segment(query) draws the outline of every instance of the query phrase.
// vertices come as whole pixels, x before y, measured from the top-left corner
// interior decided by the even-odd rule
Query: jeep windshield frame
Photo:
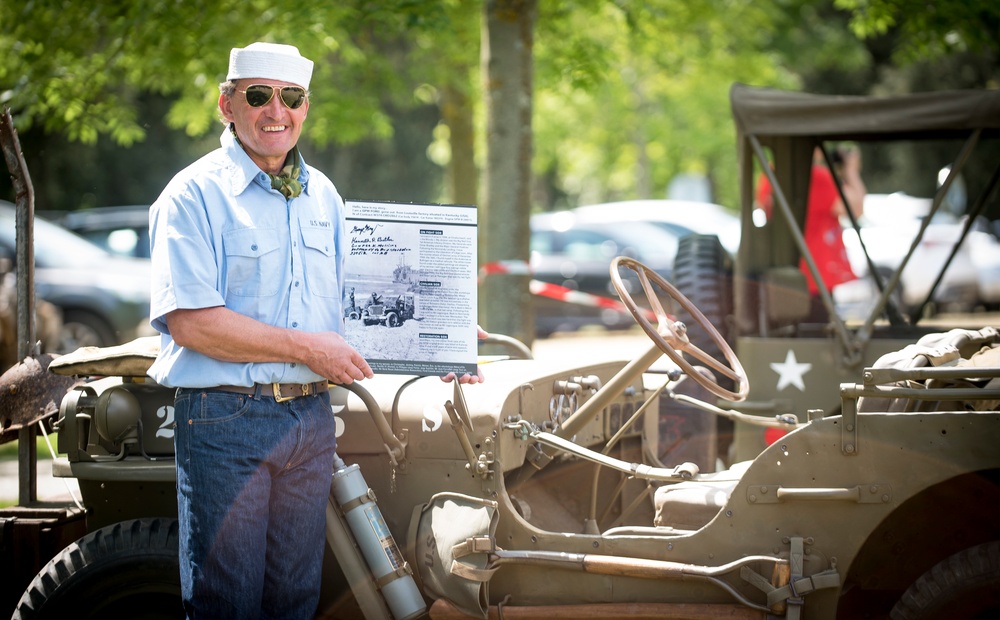
[[[959,176],[981,138],[1000,135],[1000,90],[934,92],[888,97],[821,95],[753,87],[736,83],[729,90],[733,116],[737,133],[742,240],[755,239],[741,244],[735,262],[734,314],[738,334],[767,333],[760,319],[758,287],[764,272],[778,266],[797,266],[801,256],[817,282],[820,294],[831,320],[827,327],[835,333],[847,358],[858,355],[872,335],[877,319],[887,317],[892,328],[915,326],[972,223],[996,189],[1000,166],[995,169],[985,190],[971,201],[966,225],[947,262],[942,267],[926,300],[905,319],[894,307],[890,297],[905,266],[955,178]],[[831,292],[818,273],[817,266],[802,234],[814,149],[821,148],[829,166],[832,158],[823,143],[831,141],[872,142],[940,140],[946,139],[965,140],[948,175],[933,199],[931,209],[901,265],[887,281],[882,281],[863,245],[869,269],[881,294],[861,326],[852,331],[836,313]],[[759,170],[768,176],[773,188],[775,213],[788,225],[780,232],[770,227],[758,228],[753,221],[755,178]],[[859,223],[851,216],[852,226],[859,231]],[[841,181],[834,176],[842,197]]]

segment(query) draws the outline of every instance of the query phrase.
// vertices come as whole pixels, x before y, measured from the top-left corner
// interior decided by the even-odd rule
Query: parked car
[[[55,305],[61,310],[63,327],[58,352],[68,352],[82,346],[109,346],[122,343],[149,333],[148,321],[150,298],[150,264],[148,259],[129,258],[113,255],[87,240],[47,220],[34,218],[35,295]],[[0,252],[12,261],[16,261],[15,208],[10,202],[0,201]]]
[[[692,231],[679,226],[674,232],[642,221],[618,221],[611,225],[607,222],[589,220],[570,211],[550,212],[531,216],[531,268],[536,280],[604,298],[617,298],[610,277],[610,262],[618,254],[638,259],[669,279],[679,239]],[[569,302],[542,295],[535,295],[536,334],[545,336],[557,331],[572,331],[587,325],[601,325],[608,328],[629,327],[634,322],[626,311],[579,303]],[[637,280],[626,280],[626,286],[637,286]]]
[[[115,254],[143,258],[150,258],[150,247],[148,217],[149,205],[131,205],[127,206],[101,207],[77,210],[67,213],[57,220],[57,223]]]
[[[740,223],[738,215],[725,207],[714,203],[669,199],[651,199],[614,202],[582,206],[572,210],[580,217],[593,221],[609,222],[632,221],[646,221],[667,229],[674,234],[682,234],[686,231],[702,234],[712,234],[717,235],[724,248],[733,256],[739,247],[740,233]]]
[[[981,216],[973,224],[964,243],[960,245],[943,277],[932,301],[939,308],[961,311],[969,310],[981,305],[994,307],[1000,300],[1000,243]],[[860,220],[861,236],[872,262],[885,279],[899,267],[931,207],[932,199],[915,197],[898,192],[890,194],[870,194],[866,197],[864,214]],[[901,275],[900,299],[907,310],[917,309],[926,299],[936,276],[948,260],[966,225],[966,221],[948,213],[939,213],[932,218]],[[844,231],[844,239],[855,273],[864,277],[870,271],[856,232],[849,225]]]

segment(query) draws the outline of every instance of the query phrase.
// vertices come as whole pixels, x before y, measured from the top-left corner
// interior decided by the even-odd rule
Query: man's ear
[[[232,114],[232,97],[220,94],[218,105],[223,119],[228,123],[232,122],[233,119]]]

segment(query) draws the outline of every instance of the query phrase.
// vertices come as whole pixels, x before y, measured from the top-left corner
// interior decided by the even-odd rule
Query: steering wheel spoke
[[[669,325],[671,322],[666,312],[660,303],[658,296],[653,288],[651,283],[645,271],[639,271],[638,275],[642,289],[650,303],[651,309],[659,321],[660,325]]]
[[[620,255],[611,262],[610,272],[612,283],[621,300],[647,335],[681,370],[716,396],[735,402],[743,401],[748,394],[749,386],[744,369],[732,349],[718,331],[693,304],[678,290],[661,276],[636,260]],[[687,311],[696,323],[697,328],[705,330],[727,360],[725,365],[690,342],[687,335],[688,325],[673,320],[667,315],[659,295],[654,288],[654,284],[671,300]],[[655,328],[648,317],[648,311],[639,307],[632,297],[622,279],[620,268],[626,268],[636,273],[651,309],[659,324]],[[724,388],[696,371],[689,361],[683,356],[685,352],[700,362],[733,381],[736,387],[735,391]]]
[[[722,374],[726,377],[735,381],[739,380],[739,377],[735,371],[720,362],[704,351],[693,344],[688,344],[680,350],[706,365],[711,369]]]

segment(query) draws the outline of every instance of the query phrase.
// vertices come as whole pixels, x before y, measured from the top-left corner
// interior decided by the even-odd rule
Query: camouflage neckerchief
[[[302,186],[298,179],[300,172],[299,157],[297,146],[289,152],[284,165],[278,175],[269,175],[271,182],[272,188],[277,190],[289,199],[299,196],[302,191]]]

